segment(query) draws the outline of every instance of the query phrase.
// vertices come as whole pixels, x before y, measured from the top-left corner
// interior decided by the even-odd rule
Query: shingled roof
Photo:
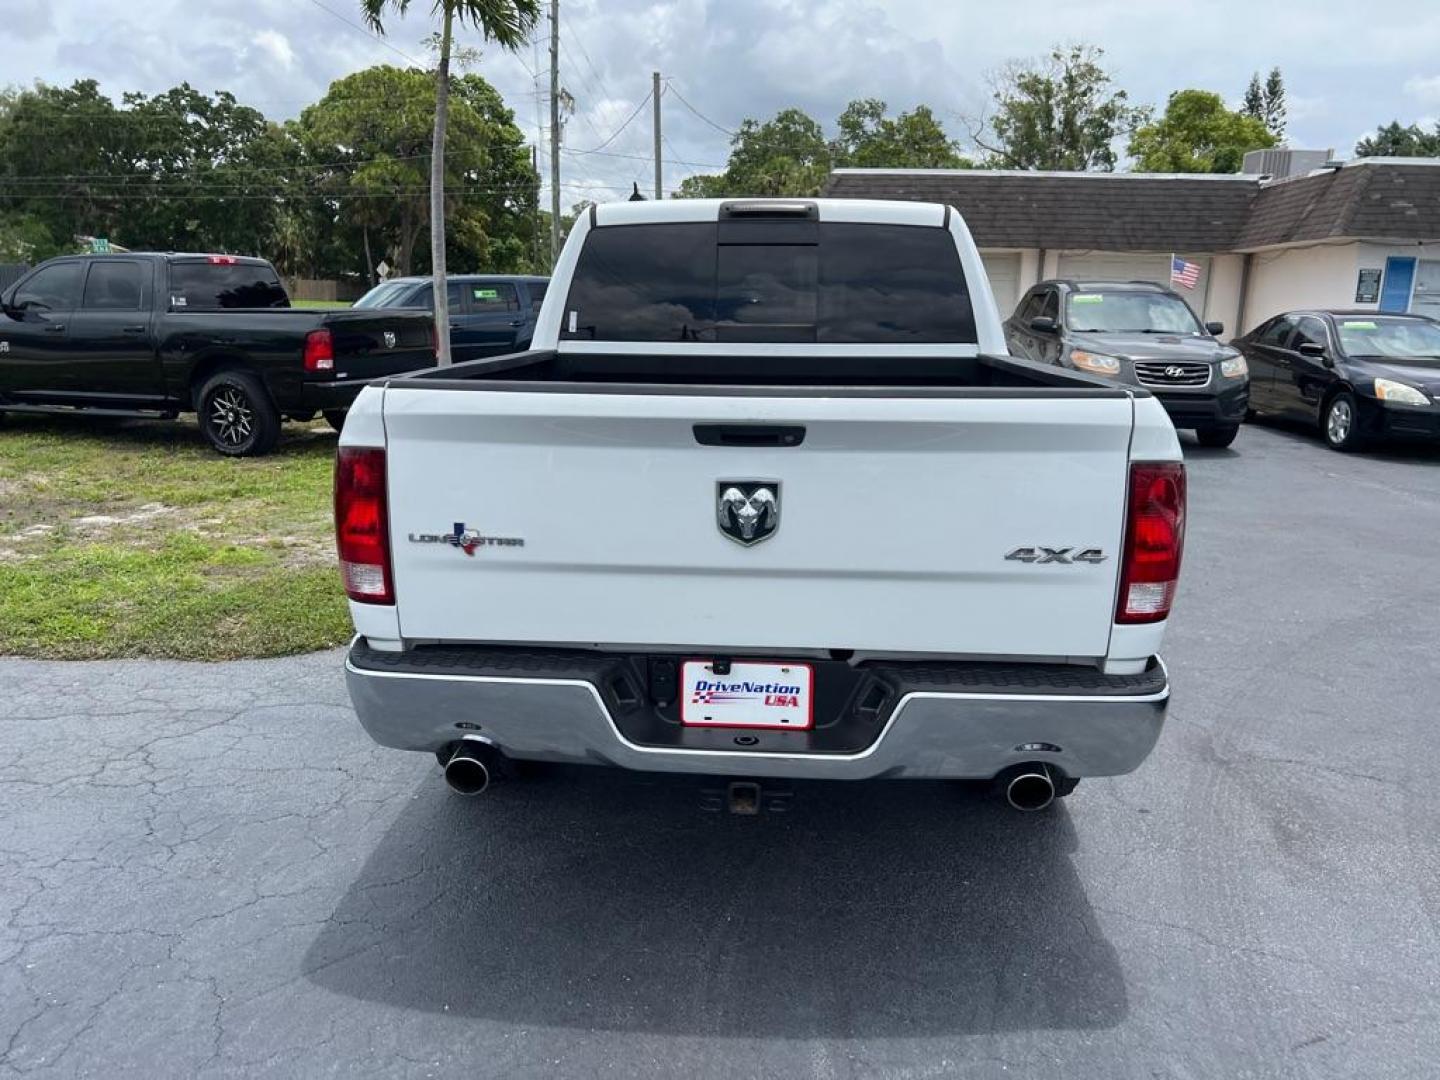
[[[1033,247],[1151,251],[1207,251],[1229,249],[1244,226],[1249,208],[1260,189],[1257,177],[1107,173],[1056,173],[977,170],[881,170],[839,169],[832,172],[827,194],[834,197],[887,198],[948,203],[961,212],[979,247]]]
[[[1120,173],[1059,173],[977,170],[836,169],[831,175],[826,194],[833,197],[901,199],[947,203],[960,211],[981,248],[1035,248],[1132,251],[1224,251],[1339,238],[1440,239],[1440,167],[1369,159],[1315,175],[1264,185],[1259,176]]]
[[[1288,243],[1346,238],[1421,240],[1440,238],[1440,169],[1433,165],[1382,164],[1371,159],[1324,173],[1279,182],[1263,188],[1234,247],[1247,249]]]

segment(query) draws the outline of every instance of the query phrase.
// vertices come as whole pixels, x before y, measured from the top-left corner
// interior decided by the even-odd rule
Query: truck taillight
[[[212,265],[234,265],[238,262],[234,256],[220,255],[212,255],[207,257],[207,262]]]
[[[389,542],[386,491],[386,455],[383,449],[341,447],[338,452],[335,475],[334,506],[338,554],[344,586],[350,599],[358,602],[389,605],[394,603]]]
[[[1183,464],[1177,462],[1131,463],[1126,529],[1116,621],[1122,624],[1152,623],[1168,618],[1177,586],[1183,550],[1186,508],[1186,478]]]
[[[333,338],[330,329],[321,328],[309,332],[305,338],[303,360],[305,372],[317,372],[332,371],[334,367]]]

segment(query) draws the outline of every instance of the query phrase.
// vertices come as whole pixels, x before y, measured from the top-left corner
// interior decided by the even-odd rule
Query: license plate
[[[686,726],[698,726],[805,730],[813,727],[813,669],[809,664],[791,663],[731,662],[727,674],[716,674],[713,662],[692,660],[682,663],[681,719]]]

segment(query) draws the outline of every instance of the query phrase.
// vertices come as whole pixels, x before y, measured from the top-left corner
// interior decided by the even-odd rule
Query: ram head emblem
[[[717,525],[725,536],[745,546],[751,546],[771,537],[778,530],[780,510],[780,487],[778,482],[738,481],[723,481],[717,481]]]

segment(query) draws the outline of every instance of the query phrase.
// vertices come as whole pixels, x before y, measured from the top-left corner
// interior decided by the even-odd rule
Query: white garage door
[[[1080,252],[1060,253],[1058,264],[1058,277],[1081,281],[1150,281],[1170,287],[1171,255],[1157,254]],[[1173,286],[1191,305],[1198,313],[1202,307],[1210,259],[1206,256],[1182,255],[1187,260],[1200,266],[1201,271],[1195,288],[1189,291],[1180,285]]]
[[[1020,253],[980,252],[1001,319],[1008,318],[1013,312],[1019,298]]]

